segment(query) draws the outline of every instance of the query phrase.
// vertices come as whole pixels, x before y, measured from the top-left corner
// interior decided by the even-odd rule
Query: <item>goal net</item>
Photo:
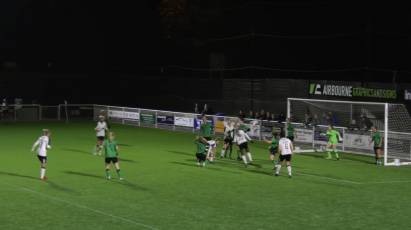
[[[287,102],[287,115],[295,125],[295,130],[296,136],[295,141],[297,147],[319,151],[323,150],[328,140],[322,135],[326,130],[328,125],[332,124],[342,137],[337,147],[341,151],[359,154],[374,155],[372,143],[370,146],[371,134],[371,127],[375,127],[381,132],[383,139],[384,165],[402,165],[411,164],[411,117],[406,107],[401,104],[395,104],[371,102],[340,101],[293,98],[289,98]]]

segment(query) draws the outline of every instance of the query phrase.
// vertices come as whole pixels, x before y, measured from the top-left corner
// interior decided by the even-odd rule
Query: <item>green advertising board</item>
[[[154,114],[150,114],[140,113],[140,123],[143,124],[147,124],[151,125],[155,124],[155,116]]]

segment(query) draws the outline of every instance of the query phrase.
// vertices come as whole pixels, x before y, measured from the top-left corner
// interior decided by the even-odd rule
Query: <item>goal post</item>
[[[308,99],[300,98],[287,98],[287,115],[296,125],[296,132],[297,136],[295,141],[297,146],[312,147],[313,151],[323,150],[327,140],[318,134],[324,133],[327,126],[331,124],[339,131],[342,137],[340,142],[337,147],[340,151],[373,156],[374,152],[373,145],[370,145],[371,137],[371,127],[376,127],[380,132],[383,137],[383,149],[384,165],[388,166],[395,165],[407,165],[411,164],[411,117],[406,107],[401,104],[397,104],[374,102],[331,100]],[[297,137],[299,133],[303,133],[301,137]]]

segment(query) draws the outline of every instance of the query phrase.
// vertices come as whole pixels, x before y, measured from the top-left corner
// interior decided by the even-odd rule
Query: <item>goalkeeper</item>
[[[331,151],[334,152],[336,159],[338,160],[340,159],[339,156],[337,149],[337,145],[340,138],[341,138],[340,134],[337,130],[336,131],[332,125],[329,125],[326,134],[327,138],[328,136],[328,140],[327,149],[326,149],[328,156],[327,155],[326,159],[332,159]]]

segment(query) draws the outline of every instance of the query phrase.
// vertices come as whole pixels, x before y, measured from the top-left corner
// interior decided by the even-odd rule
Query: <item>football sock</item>
[[[244,163],[247,164],[247,162],[248,164],[247,159],[245,155],[242,155],[241,158],[242,158]]]
[[[291,166],[287,166],[288,174],[290,177],[292,174],[292,170]]]
[[[252,162],[252,157],[250,152],[248,152],[247,155],[249,162]]]
[[[122,178],[121,174],[120,169],[117,169],[116,171],[119,178]]]
[[[41,167],[40,172],[40,178],[43,179],[45,175],[46,171],[46,168]]]
[[[110,176],[110,170],[108,169],[105,170],[106,178],[109,178]]]
[[[281,168],[281,164],[278,164],[276,168],[276,174],[279,174]]]
[[[221,151],[221,155],[219,156],[224,157],[225,155],[225,150],[223,148]]]
[[[339,158],[339,155],[337,150],[334,150],[335,157],[338,158]]]

